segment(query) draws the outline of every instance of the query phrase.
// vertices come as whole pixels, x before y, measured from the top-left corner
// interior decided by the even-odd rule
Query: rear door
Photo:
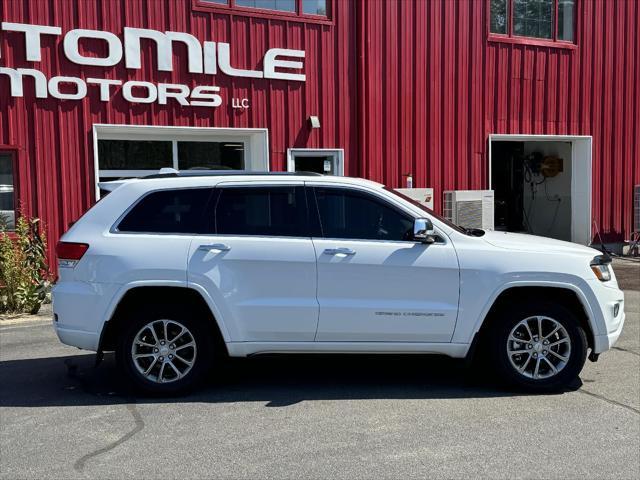
[[[219,184],[209,210],[212,234],[196,236],[190,247],[188,267],[188,280],[190,284],[197,284],[206,289],[222,315],[222,319],[233,341],[273,342],[280,341],[313,341],[317,327],[319,309],[316,297],[316,256],[308,230],[308,219],[305,192],[302,182],[282,184],[262,185],[225,182]]]
[[[411,241],[414,216],[374,193],[353,188],[321,186],[307,189],[315,192],[321,229],[320,236],[313,238],[318,260],[318,299],[321,311],[316,341],[385,342],[449,342],[453,333],[457,316],[459,289],[459,275],[457,258],[453,245],[443,233],[433,245]]]

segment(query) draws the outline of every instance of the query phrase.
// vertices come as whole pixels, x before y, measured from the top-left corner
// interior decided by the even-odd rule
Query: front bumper
[[[619,289],[615,283],[610,286],[598,280],[588,282],[597,300],[597,306],[602,320],[594,336],[594,346],[593,351],[596,353],[601,353],[612,348],[620,336],[622,331],[625,319],[624,304],[624,293]]]

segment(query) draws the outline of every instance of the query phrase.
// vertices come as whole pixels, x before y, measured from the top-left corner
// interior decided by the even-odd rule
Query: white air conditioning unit
[[[633,224],[634,232],[640,232],[640,185],[635,185],[634,188],[633,214],[634,221]]]
[[[395,190],[417,202],[430,209],[433,210],[433,188],[399,188]]]
[[[443,195],[443,216],[448,220],[457,225],[468,228],[477,228],[487,230],[494,230],[494,190],[457,190],[455,191],[445,191]]]

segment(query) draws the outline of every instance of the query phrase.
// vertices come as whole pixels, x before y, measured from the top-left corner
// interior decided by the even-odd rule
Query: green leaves
[[[46,237],[41,230],[41,221],[37,218],[28,218],[21,215],[16,224],[15,234],[10,236],[0,223],[0,313],[37,313],[45,299],[49,288],[51,276],[47,262],[46,251]]]

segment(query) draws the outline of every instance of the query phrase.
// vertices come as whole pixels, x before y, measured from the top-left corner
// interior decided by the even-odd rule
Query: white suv
[[[95,205],[63,237],[57,247],[59,279],[53,291],[54,328],[63,343],[98,352],[115,350],[118,362],[135,385],[143,390],[170,393],[192,387],[221,355],[244,356],[267,353],[432,353],[471,358],[477,348],[487,353],[498,373],[511,383],[534,390],[558,389],[575,379],[583,367],[589,348],[591,361],[614,344],[621,332],[624,320],[623,292],[619,289],[607,256],[585,246],[527,235],[463,229],[449,223],[413,201],[377,183],[361,179],[303,174],[254,174],[243,172],[191,172],[158,175],[101,185],[113,191]]]

